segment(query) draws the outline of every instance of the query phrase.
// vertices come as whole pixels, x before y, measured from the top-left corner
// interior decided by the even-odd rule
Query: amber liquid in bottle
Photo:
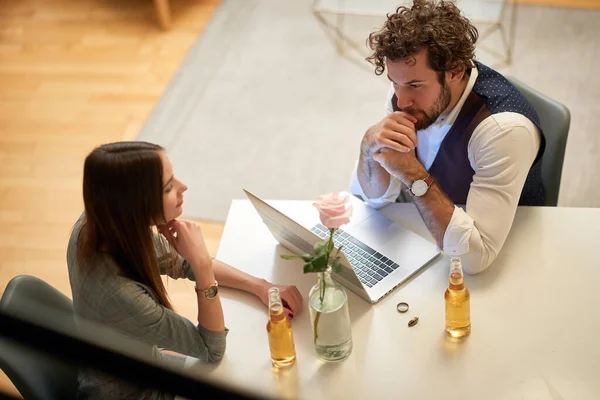
[[[460,259],[454,256],[451,261],[451,266],[449,276],[449,286],[445,293],[446,332],[452,337],[457,338],[461,338],[469,335],[471,330],[470,311],[470,294],[464,283],[463,273]]]
[[[285,315],[278,288],[274,287],[269,290],[269,310],[270,318],[267,327],[268,336],[272,362],[275,367],[285,367],[290,366],[295,362],[296,354],[291,323]]]

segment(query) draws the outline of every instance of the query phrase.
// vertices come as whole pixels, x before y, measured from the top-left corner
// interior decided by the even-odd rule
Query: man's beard
[[[418,118],[418,121],[414,126],[417,131],[426,129],[436,121],[440,115],[448,106],[451,100],[451,91],[444,78],[439,96],[438,97],[431,108],[426,112],[422,110],[402,110]]]

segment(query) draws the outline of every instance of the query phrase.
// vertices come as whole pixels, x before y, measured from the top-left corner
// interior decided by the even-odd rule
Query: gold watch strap
[[[195,284],[194,287],[195,291],[199,294],[206,296],[209,289],[213,287],[217,287],[218,289],[218,282],[219,281],[215,280],[215,283],[205,289],[199,289]]]

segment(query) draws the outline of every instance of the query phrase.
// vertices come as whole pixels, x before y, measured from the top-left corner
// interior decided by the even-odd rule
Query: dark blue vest
[[[471,136],[477,125],[490,115],[505,112],[512,112],[521,114],[534,123],[540,131],[541,137],[541,144],[537,155],[531,167],[521,194],[519,205],[544,205],[545,193],[541,179],[541,169],[542,157],[545,147],[545,140],[536,111],[520,92],[504,77],[492,69],[476,61],[475,63],[479,73],[472,91],[465,102],[456,120],[443,140],[437,155],[429,170],[443,190],[455,204],[466,204],[467,196],[475,173],[469,162],[468,155],[468,144]],[[392,99],[392,107],[398,111],[396,95]]]

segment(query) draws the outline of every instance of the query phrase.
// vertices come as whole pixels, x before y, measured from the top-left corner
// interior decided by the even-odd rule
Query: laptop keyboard
[[[372,287],[400,266],[399,265],[340,229],[337,229],[333,238],[335,247],[343,246],[342,249],[362,283],[368,287]],[[317,224],[310,230],[322,239],[328,239],[330,235],[329,229],[321,224]]]

